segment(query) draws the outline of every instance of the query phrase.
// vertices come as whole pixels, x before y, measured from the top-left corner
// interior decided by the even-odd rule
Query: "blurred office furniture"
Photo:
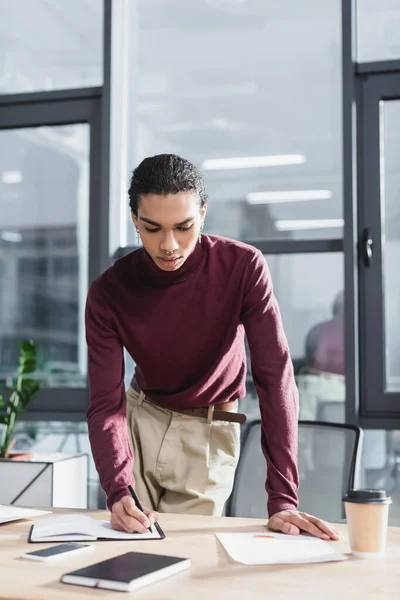
[[[300,420],[317,420],[321,421],[325,420],[342,422],[344,418],[345,394],[345,378],[343,375],[324,372],[306,367],[300,370],[295,377],[299,392]],[[331,411],[334,415],[333,419],[327,419],[319,414],[325,410],[324,403],[328,403]],[[337,404],[336,410],[332,405]]]
[[[130,246],[122,246],[118,247],[110,257],[111,263],[112,264],[117,260],[123,257],[129,255],[127,254],[131,253],[143,247],[140,245],[132,245]]]
[[[300,419],[309,420],[315,420],[320,422],[345,423],[345,379],[342,375],[323,372],[306,367],[299,370],[296,376],[296,381],[299,391]],[[377,488],[382,487],[387,490],[396,489],[400,462],[399,458],[398,445],[393,441],[396,437],[396,433],[391,431],[377,430],[365,430],[360,473],[360,485],[364,487]]]
[[[0,480],[8,484],[0,486],[0,504],[13,504],[27,506],[46,506],[72,508],[87,508],[88,492],[88,455],[83,453],[70,454],[64,453],[49,453],[43,454],[33,453],[29,460],[13,460],[1,459],[0,464]]]
[[[362,428],[355,426],[309,421],[299,421],[299,475],[300,479],[299,496],[299,510],[316,515],[329,521],[340,521],[344,517],[342,498],[349,488],[358,485],[363,436]],[[232,493],[226,507],[226,515],[238,517],[267,517],[267,495],[265,490],[266,462],[261,449],[261,420],[253,420],[246,428],[243,433],[241,453]]]
[[[35,422],[37,423],[25,422],[21,422],[17,425],[15,439],[16,437],[16,443],[13,449],[19,452],[27,452],[47,457],[50,456],[83,454],[87,455],[88,464],[87,475],[87,508],[97,508],[97,497],[99,481],[91,450],[86,422],[57,422],[53,421],[45,422]]]

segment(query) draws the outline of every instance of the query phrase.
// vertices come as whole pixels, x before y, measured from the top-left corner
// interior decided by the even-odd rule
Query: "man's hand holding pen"
[[[110,522],[112,528],[117,530],[124,531],[131,533],[137,532],[140,533],[145,533],[159,518],[157,513],[145,506],[141,507],[143,510],[137,507],[134,499],[130,494],[122,498],[112,506]]]

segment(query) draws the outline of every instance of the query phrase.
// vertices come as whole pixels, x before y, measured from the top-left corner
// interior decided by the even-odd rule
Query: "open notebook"
[[[165,535],[159,524],[155,523],[151,528],[151,534],[149,530],[144,533],[128,533],[115,530],[111,528],[109,521],[99,520],[82,515],[65,515],[61,516],[40,519],[31,527],[27,541],[31,543],[42,542],[78,541],[115,540],[135,540],[164,539]]]

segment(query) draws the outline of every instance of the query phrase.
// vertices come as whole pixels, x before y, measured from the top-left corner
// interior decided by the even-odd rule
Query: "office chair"
[[[115,261],[127,255],[132,252],[141,248],[143,246],[137,245],[132,245],[130,246],[118,247],[110,257],[111,264],[114,264]]]
[[[362,429],[355,426],[312,421],[299,421],[299,453],[298,460],[300,484],[299,489],[299,510],[312,514],[328,521],[337,522],[344,518],[342,498],[349,488],[357,486],[359,475],[363,435]],[[245,429],[242,438],[242,447],[232,493],[224,510],[227,516],[267,518],[267,495],[265,490],[266,462],[261,449],[261,420],[253,420]]]

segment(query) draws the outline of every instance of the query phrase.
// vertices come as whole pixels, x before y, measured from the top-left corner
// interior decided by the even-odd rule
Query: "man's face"
[[[206,211],[206,206],[199,208],[199,200],[196,192],[182,192],[175,194],[162,195],[154,194],[148,194],[140,197],[137,217],[132,213],[132,218],[135,226],[138,230],[144,247],[158,267],[165,271],[173,271],[179,269],[194,249],[197,242]]]

